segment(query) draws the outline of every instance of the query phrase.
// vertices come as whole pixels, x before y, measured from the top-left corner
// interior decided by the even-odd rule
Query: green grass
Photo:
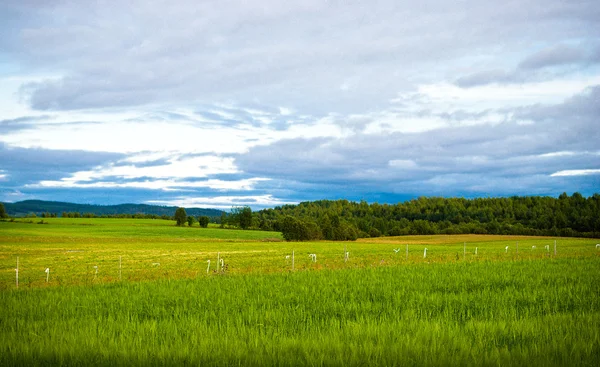
[[[197,223],[192,227],[177,227],[174,221],[165,220],[139,219],[95,218],[22,218],[12,222],[0,222],[0,227],[3,236],[20,236],[62,238],[66,237],[75,238],[93,238],[97,240],[116,238],[123,238],[134,237],[140,240],[147,240],[151,241],[175,237],[181,239],[191,239],[204,238],[230,240],[259,240],[265,238],[273,237],[281,239],[281,234],[276,232],[232,230],[225,231],[212,224],[207,228],[200,228]],[[38,224],[42,220],[45,224]]]
[[[432,263],[548,259],[549,253],[543,248],[548,244],[553,248],[554,239],[548,238],[506,236],[414,236],[371,239],[354,242],[313,242],[297,243],[279,242],[282,236],[276,232],[229,230],[216,228],[176,227],[173,221],[125,219],[90,219],[50,218],[47,225],[36,224],[41,219],[30,219],[34,223],[13,222],[0,222],[0,290],[14,288],[16,261],[19,256],[19,283],[22,288],[75,285],[87,285],[119,281],[119,273],[124,281],[193,278],[207,275],[207,260],[211,260],[210,276],[214,274],[218,257],[224,259],[230,274],[258,274],[287,272],[292,269],[291,259],[285,259],[295,251],[295,270],[360,268],[376,266],[391,266],[427,262]],[[600,254],[593,246],[598,240],[586,239],[558,238],[558,257],[586,257]],[[317,262],[313,263],[307,255],[311,253],[317,254]],[[343,255],[345,250],[350,251],[350,260],[346,263]],[[45,268],[50,268],[50,279],[46,284]],[[463,242],[467,242],[467,254],[463,255]],[[516,253],[516,241],[520,242],[520,252]],[[428,249],[427,258],[423,258],[424,247]],[[409,244],[409,254],[407,259],[405,245]],[[479,255],[473,254],[477,246]],[[119,259],[121,259],[121,274],[119,270]],[[397,254],[393,249],[401,249]],[[504,251],[508,244],[509,252]]]
[[[163,281],[0,292],[0,305],[4,311],[0,325],[0,365],[66,364],[71,365],[162,365],[170,364],[222,365],[532,365],[597,366],[600,361],[600,277],[597,258],[505,262],[428,264],[269,275],[218,276],[193,280]]]
[[[274,365],[469,365],[527,365],[600,366],[600,251],[595,248],[596,239],[557,238],[557,257],[543,249],[545,245],[553,246],[554,238],[490,236],[419,236],[371,239],[354,242],[315,242],[301,243],[273,242],[281,238],[279,233],[174,227],[173,222],[157,220],[88,219],[55,218],[47,224],[0,222],[0,365]],[[229,269],[223,274],[214,271],[217,254],[225,259]],[[15,260],[18,255],[20,288],[15,287]],[[295,251],[295,271],[291,272],[291,260],[284,257]],[[45,267],[51,268],[50,282],[45,283]],[[317,253],[317,263],[311,262],[308,253]],[[350,251],[350,261],[344,262],[344,250]],[[122,260],[122,280],[119,280],[119,256]],[[208,275],[205,270],[209,259],[212,267]],[[423,258],[423,248],[428,248],[428,258]],[[463,243],[467,241],[467,253],[463,255]]]

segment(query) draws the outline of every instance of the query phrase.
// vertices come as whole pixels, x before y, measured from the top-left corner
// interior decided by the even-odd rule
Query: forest
[[[353,202],[345,200],[304,202],[297,205],[286,205],[253,213],[253,226],[266,230],[281,231],[287,240],[354,240],[358,238],[388,236],[442,234],[488,234],[587,237],[600,237],[600,194],[595,194],[587,198],[576,192],[570,196],[564,192],[559,197],[517,196],[505,198],[478,198],[474,199],[458,198],[424,197],[397,204],[383,204],[362,202]]]

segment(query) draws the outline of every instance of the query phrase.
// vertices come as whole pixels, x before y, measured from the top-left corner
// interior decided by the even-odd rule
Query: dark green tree
[[[241,228],[244,229],[248,229],[252,224],[252,211],[250,207],[246,206],[242,210],[240,214],[239,223]]]
[[[175,215],[176,225],[178,226],[182,226],[186,223],[187,219],[187,214],[185,210],[185,208],[180,207],[176,209]]]
[[[306,224],[302,221],[295,218],[291,216],[287,216],[283,218],[280,226],[281,230],[283,236],[286,241],[306,241],[310,240],[309,229]]]
[[[194,217],[192,216],[188,216],[187,219],[188,226],[191,226],[189,227],[193,226],[194,221]]]
[[[246,206],[240,207],[232,208],[231,212],[231,216],[230,220],[241,228],[246,229],[250,228],[252,224],[252,211],[250,207]]]
[[[7,218],[8,216],[6,212],[5,207],[3,203],[0,203],[0,218]]]
[[[197,218],[199,223],[200,227],[205,228],[207,228],[210,220],[208,216],[200,216]]]

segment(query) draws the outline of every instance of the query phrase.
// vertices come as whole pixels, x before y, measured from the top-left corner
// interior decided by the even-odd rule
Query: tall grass
[[[415,365],[533,365],[596,366],[600,364],[600,262],[596,256],[582,259],[568,258],[548,261],[541,259],[512,262],[421,263],[396,266],[270,274],[259,274],[200,277],[196,279],[96,285],[85,287],[60,287],[0,292],[0,365],[29,365],[52,364],[81,365],[162,365],[172,364],[207,365],[367,365],[372,366]]]

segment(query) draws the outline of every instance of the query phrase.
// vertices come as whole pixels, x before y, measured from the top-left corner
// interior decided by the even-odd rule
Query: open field
[[[217,257],[225,259],[228,274],[273,273],[290,271],[292,267],[291,259],[285,259],[294,252],[294,266],[295,270],[316,269],[361,268],[376,266],[389,266],[414,263],[439,263],[469,261],[528,260],[553,258],[554,238],[513,236],[465,235],[408,236],[365,239],[354,242],[281,242],[281,235],[276,232],[225,230],[214,227],[203,229],[196,227],[176,227],[172,221],[129,219],[89,219],[51,218],[43,220],[49,224],[36,224],[41,219],[32,219],[32,223],[0,222],[0,289],[9,289],[15,286],[16,257],[19,256],[19,283],[22,288],[68,285],[86,285],[118,281],[120,273],[122,281],[191,278],[207,275],[207,261],[211,260],[210,276],[216,270]],[[557,238],[557,257],[597,257],[600,253],[594,246],[599,240],[589,239]],[[308,257],[312,252],[318,256],[316,264]],[[349,261],[344,261],[344,251],[350,252]],[[46,268],[50,269],[50,280],[46,283]],[[427,247],[427,259],[422,258]],[[466,254],[462,253],[466,241]],[[122,267],[119,274],[119,259]]]
[[[66,364],[71,365],[155,365],[176,364],[209,365],[531,365],[598,366],[600,362],[600,250],[594,246],[600,240],[557,238],[557,256],[553,255],[554,238],[482,236],[424,236],[370,239],[354,242],[319,242],[299,243],[273,242],[281,238],[278,233],[174,227],[173,222],[155,220],[91,219],[56,219],[47,220],[50,224],[0,222],[0,365]],[[214,272],[218,252],[229,268],[224,275]],[[15,286],[15,259],[19,256],[19,290]],[[296,271],[292,272],[290,254],[294,250]],[[122,278],[119,282],[119,255],[122,259]],[[317,263],[311,261],[308,254],[317,253]],[[344,249],[350,252],[349,260],[344,262]],[[211,272],[206,274],[207,260],[211,260]],[[44,269],[51,268],[48,284]]]

